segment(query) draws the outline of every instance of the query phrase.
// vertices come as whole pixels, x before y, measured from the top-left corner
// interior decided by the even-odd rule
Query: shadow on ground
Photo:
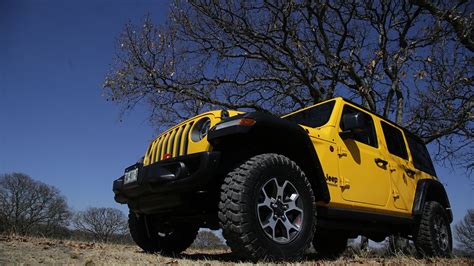
[[[211,250],[209,254],[204,251],[202,252],[195,252],[191,254],[180,254],[176,256],[170,258],[191,260],[194,261],[210,260],[223,262],[238,263],[246,262],[250,263],[254,263],[256,261],[249,260],[238,256],[234,254],[229,251],[222,251],[221,254]],[[316,261],[323,260],[328,261],[328,258],[323,258],[317,254],[305,254],[302,258],[297,258],[296,261]],[[271,262],[275,260],[270,259],[262,259],[258,262]]]

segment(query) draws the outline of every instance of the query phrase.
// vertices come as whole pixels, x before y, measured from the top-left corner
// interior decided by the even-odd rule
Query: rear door
[[[384,138],[384,144],[388,151],[388,169],[389,167],[392,186],[391,197],[392,197],[395,208],[406,211],[411,210],[416,184],[417,173],[409,160],[408,150],[403,131],[399,129],[399,128],[384,121],[381,121],[381,126]]]

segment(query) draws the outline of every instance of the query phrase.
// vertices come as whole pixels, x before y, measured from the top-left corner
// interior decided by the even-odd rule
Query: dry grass
[[[243,262],[233,256],[228,249],[218,249],[214,250],[202,249],[188,249],[185,254],[175,258],[162,256],[157,254],[145,254],[137,247],[133,245],[102,244],[65,240],[55,240],[44,238],[40,238],[9,236],[0,236],[0,265],[9,264],[77,264],[81,265],[124,264],[173,264],[188,265],[203,264],[207,265],[214,264],[232,265],[237,264],[252,264],[248,262]],[[459,265],[474,265],[474,260],[465,258],[441,259],[418,259],[406,256],[399,256],[388,258],[375,257],[369,253],[342,257],[334,261],[320,260],[315,254],[309,254],[299,262],[279,264],[304,265],[321,265],[325,264],[336,265],[359,264],[390,264],[403,265],[407,264],[416,265],[446,265],[450,264]],[[263,264],[275,264],[267,261]]]

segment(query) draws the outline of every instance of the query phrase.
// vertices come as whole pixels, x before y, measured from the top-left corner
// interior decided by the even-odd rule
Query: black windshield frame
[[[329,120],[333,112],[335,104],[335,100],[332,100],[309,108],[289,115],[283,117],[283,119],[294,122],[298,124],[314,128],[320,127],[326,124]]]

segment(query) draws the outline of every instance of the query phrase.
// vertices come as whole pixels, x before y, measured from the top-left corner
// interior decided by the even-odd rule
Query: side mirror
[[[360,131],[364,129],[366,126],[366,122],[367,124],[365,117],[362,113],[358,112],[356,113],[351,113],[343,115],[342,120],[342,124],[344,129],[345,130],[339,133],[342,139],[352,138],[354,132]]]

